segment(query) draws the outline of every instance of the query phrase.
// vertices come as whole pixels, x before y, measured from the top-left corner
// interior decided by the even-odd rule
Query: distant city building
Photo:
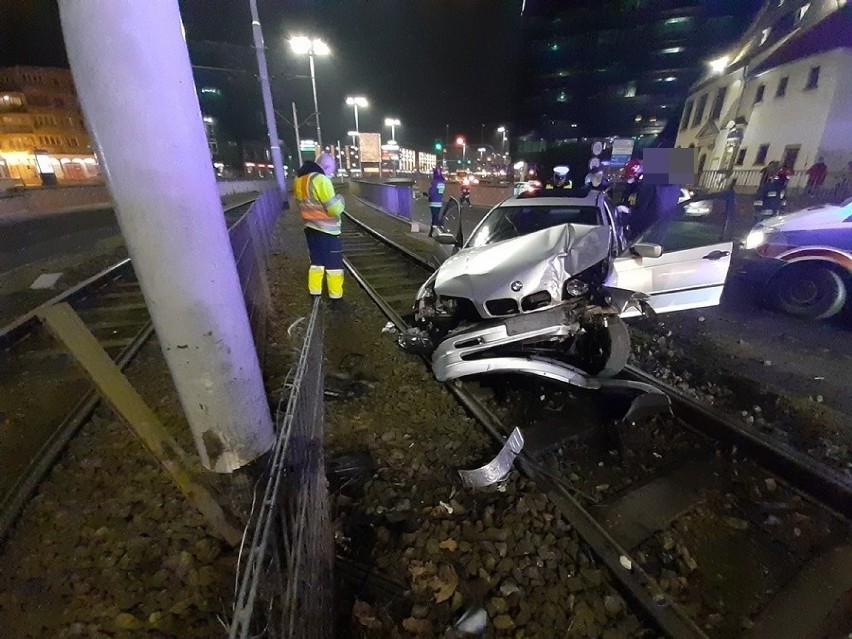
[[[688,89],[699,76],[708,57],[734,43],[751,20],[760,4],[760,0],[576,0],[567,3],[550,0],[526,0],[523,15],[523,31],[514,134],[520,152],[542,151],[549,146],[585,137],[654,136],[662,132],[669,120],[677,117]]]
[[[677,146],[696,148],[698,170],[718,170],[753,169],[755,173],[774,160],[793,169],[807,169],[822,155],[831,170],[842,170],[852,157],[852,7],[842,0],[768,0],[742,38],[709,66],[704,76],[693,85],[679,124]]]
[[[100,179],[100,171],[83,118],[70,70],[65,69],[17,66],[0,69],[0,180],[19,182],[31,187],[46,183],[83,182]]]

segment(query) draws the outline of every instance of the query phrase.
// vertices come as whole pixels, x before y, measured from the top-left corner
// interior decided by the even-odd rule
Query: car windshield
[[[475,232],[468,243],[468,247],[478,247],[514,238],[555,226],[566,224],[598,225],[602,223],[599,209],[595,206],[510,206],[500,207],[491,212]]]

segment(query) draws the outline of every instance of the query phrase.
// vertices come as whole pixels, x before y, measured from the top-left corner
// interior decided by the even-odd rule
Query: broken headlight
[[[588,284],[578,279],[574,278],[565,282],[563,293],[563,298],[578,297],[587,293],[589,288]]]

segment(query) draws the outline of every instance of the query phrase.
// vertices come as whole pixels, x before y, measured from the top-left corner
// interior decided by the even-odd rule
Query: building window
[[[766,85],[761,83],[757,88],[755,93],[754,104],[758,103],[763,102]]]
[[[722,110],[724,104],[724,100],[726,95],[727,87],[721,87],[718,91],[714,100],[710,116],[712,120],[716,120],[720,118]]]
[[[697,126],[703,120],[704,112],[708,98],[708,94],[705,94],[700,97],[692,122],[692,127]]]
[[[778,85],[775,96],[777,98],[784,97],[786,94],[787,87],[789,79],[789,76],[784,76],[786,77],[781,78]]]
[[[745,158],[747,151],[748,150],[744,148],[740,148],[738,152],[735,162],[735,166],[741,166],[744,164]]]
[[[759,45],[762,45],[767,41],[771,31],[771,28],[766,28],[762,30]]]
[[[801,145],[789,145],[784,147],[784,151],[782,157],[782,165],[790,168],[795,169],[796,162],[800,151]]]
[[[819,80],[820,72],[820,67],[819,66],[815,67],[812,67],[809,72],[808,79],[805,89],[808,90],[817,88]]]
[[[693,107],[693,102],[694,101],[690,100],[686,103],[680,126],[681,131],[685,130],[688,126]]]
[[[764,165],[766,162],[766,158],[768,154],[770,144],[763,144],[759,146],[754,162],[754,165]]]
[[[810,3],[802,5],[798,10],[796,14],[796,23],[801,22],[804,18],[805,15],[808,11],[810,7]]]

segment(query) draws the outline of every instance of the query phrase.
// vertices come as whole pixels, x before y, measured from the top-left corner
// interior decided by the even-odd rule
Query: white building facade
[[[822,156],[831,171],[842,172],[852,159],[852,8],[843,0],[768,0],[747,32],[729,55],[711,62],[708,74],[692,87],[679,124],[676,147],[695,147],[697,166],[704,187],[717,188],[731,175],[741,187],[756,186],[766,165],[773,161],[802,173]]]

